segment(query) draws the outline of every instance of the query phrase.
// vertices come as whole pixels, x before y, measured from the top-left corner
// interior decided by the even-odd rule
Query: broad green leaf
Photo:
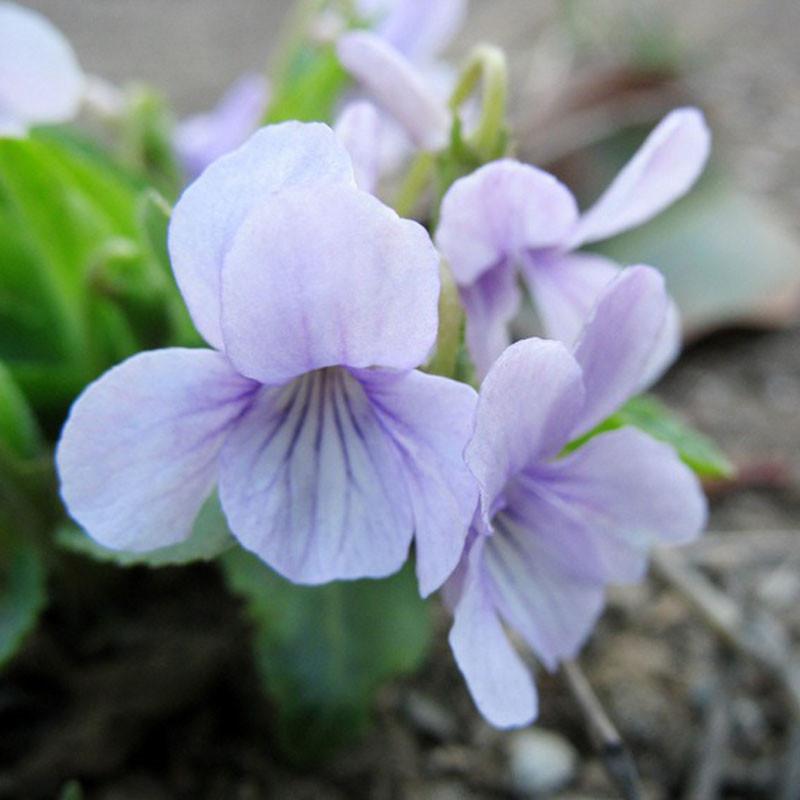
[[[693,429],[662,403],[651,395],[643,395],[631,399],[617,412],[586,436],[569,446],[568,450],[572,451],[594,435],[627,426],[633,426],[670,445],[675,449],[681,458],[699,477],[713,479],[727,479],[734,475],[735,469],[723,452],[706,436]]]
[[[302,762],[319,759],[366,732],[376,690],[388,680],[415,671],[426,655],[431,632],[428,609],[419,596],[414,574],[409,565],[390,579],[331,583],[320,587],[297,586],[278,576],[252,555],[237,547],[223,557],[222,562],[230,587],[244,598],[254,629],[256,662],[267,693],[276,706],[277,739],[289,757]]]
[[[25,637],[35,625],[37,618],[45,603],[45,573],[38,551],[30,540],[21,535],[6,535],[0,530],[0,666],[4,665],[17,651]]]
[[[59,545],[75,553],[86,556],[98,561],[114,563],[122,567],[143,566],[156,567],[177,566],[199,561],[210,561],[231,548],[235,543],[230,533],[217,496],[213,495],[203,506],[194,525],[192,534],[186,541],[166,547],[146,552],[132,552],[112,550],[97,543],[77,527],[70,525],[63,526],[56,531],[56,540]]]
[[[178,292],[146,239],[138,213],[139,199],[147,188],[94,151],[46,131],[24,140],[0,140],[0,317],[0,356],[36,410],[63,410],[79,389],[106,368],[139,349],[163,343],[167,324],[162,321],[161,305]]]

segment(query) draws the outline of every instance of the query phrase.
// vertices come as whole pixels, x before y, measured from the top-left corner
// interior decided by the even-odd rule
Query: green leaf
[[[411,565],[389,579],[337,582],[317,587],[297,586],[276,575],[254,556],[237,547],[221,559],[231,588],[244,597],[254,628],[256,661],[267,693],[277,708],[277,740],[289,757],[304,763],[327,756],[336,748],[362,735],[368,727],[372,705],[377,689],[388,680],[415,671],[425,657],[430,639],[430,619],[426,605],[420,598]]]
[[[0,448],[5,448],[12,457],[20,459],[30,459],[36,457],[41,451],[43,444],[38,424],[22,392],[14,380],[6,366],[0,361]]]
[[[9,535],[0,530],[0,666],[4,665],[18,650],[24,638],[34,626],[45,603],[45,572],[38,552],[31,540],[21,535]]]
[[[218,498],[214,494],[203,506],[194,525],[193,533],[186,541],[166,547],[141,553],[112,550],[96,543],[80,529],[67,524],[56,531],[56,542],[66,549],[98,561],[114,563],[123,567],[139,566],[160,567],[184,565],[192,562],[212,560],[232,547],[234,542],[221,509]]]
[[[292,53],[278,79],[274,96],[266,114],[265,123],[274,123],[294,119],[302,121],[331,121],[336,104],[349,79],[338,60],[334,47],[330,44],[318,45],[303,41]]]
[[[147,242],[138,213],[139,200],[147,188],[91,149],[45,131],[24,140],[0,140],[0,314],[0,356],[36,410],[63,410],[82,386],[112,364],[143,348],[164,343],[166,323],[162,323],[161,305],[178,294],[172,279]]]
[[[681,458],[699,477],[713,479],[729,479],[735,474],[735,468],[718,447],[706,436],[691,428],[655,397],[648,395],[643,395],[631,399],[616,413],[587,435],[569,446],[568,450],[572,451],[597,434],[627,426],[633,426],[674,447]]]

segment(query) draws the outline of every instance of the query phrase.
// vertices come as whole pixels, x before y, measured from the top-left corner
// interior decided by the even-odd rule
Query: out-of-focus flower
[[[357,7],[361,15],[372,24],[371,29],[380,37],[413,62],[421,64],[434,60],[450,43],[463,23],[467,10],[467,0],[358,0]]]
[[[520,303],[519,275],[525,282],[548,336],[572,345],[600,292],[618,272],[619,266],[598,255],[574,251],[584,245],[604,239],[646,222],[688,191],[701,173],[709,153],[710,135],[700,111],[687,107],[671,112],[655,129],[597,202],[580,216],[571,192],[552,176],[536,168],[508,159],[494,162],[455,182],[444,198],[436,240],[458,283],[467,315],[467,342],[479,373],[484,374],[509,342],[508,325],[516,314]],[[654,374],[664,369],[674,355],[679,342],[678,316],[673,306],[665,326],[660,349],[651,367]]]
[[[0,2],[0,136],[24,136],[30,126],[67,122],[76,115],[80,106],[84,89],[84,76],[71,46],[64,36],[42,14],[9,2]]]
[[[210,112],[190,117],[179,123],[175,132],[174,141],[176,151],[185,172],[189,178],[194,179],[211,163],[223,155],[237,148],[255,131],[263,117],[269,101],[269,88],[265,77],[256,74],[244,75],[228,89],[216,107]]]
[[[337,52],[343,65],[383,110],[387,112],[408,134],[414,146],[424,150],[439,150],[447,143],[450,127],[450,114],[445,104],[426,80],[423,72],[419,71],[401,53],[385,40],[368,31],[355,31],[343,35],[337,42]]]
[[[413,537],[421,591],[427,595],[446,579],[458,561],[477,498],[477,488],[461,456],[472,427],[476,394],[469,386],[414,370],[427,356],[436,338],[439,258],[426,231],[355,187],[350,159],[333,132],[325,125],[290,122],[261,129],[243,147],[213,163],[185,192],[174,209],[168,243],[176,278],[197,328],[214,350],[169,349],[135,355],[100,378],[75,402],[56,453],[63,497],[71,514],[98,542],[112,548],[141,551],[185,541],[200,507],[216,485],[230,529],[240,542],[292,581],[308,583],[391,574],[404,563]]]
[[[602,608],[607,583],[640,581],[646,569],[648,549],[655,543],[678,544],[697,536],[705,524],[706,504],[697,479],[668,446],[631,427],[597,435],[569,455],[562,455],[566,445],[593,428],[640,388],[669,307],[661,276],[649,267],[632,267],[621,272],[603,292],[572,353],[560,342],[528,338],[509,347],[495,363],[481,386],[475,431],[464,456],[480,487],[480,505],[460,567],[446,586],[446,596],[456,615],[449,641],[477,705],[490,722],[502,727],[526,724],[538,713],[533,679],[503,631],[503,623],[518,634],[549,669],[574,656],[590,632]]]

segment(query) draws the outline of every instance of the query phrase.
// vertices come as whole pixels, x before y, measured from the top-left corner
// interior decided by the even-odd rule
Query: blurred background
[[[693,103],[706,111],[715,137],[715,163],[697,193],[636,234],[611,242],[607,251],[624,261],[628,251],[663,268],[687,320],[688,350],[655,392],[722,447],[737,467],[737,478],[706,485],[712,502],[710,534],[687,550],[686,561],[705,589],[722,590],[742,637],[724,641],[705,625],[679,580],[659,569],[644,585],[614,592],[609,609],[580,662],[638,763],[646,798],[800,798],[800,681],[796,655],[800,633],[800,209],[800,4],[793,0],[472,0],[467,26],[450,51],[456,65],[474,43],[487,40],[507,48],[512,77],[512,120],[519,157],[554,170],[570,182],[584,202],[596,196],[634,138],[676,104]],[[381,692],[374,734],[319,767],[290,767],[272,752],[269,709],[259,693],[243,623],[210,566],[148,573],[102,567],[84,596],[60,597],[18,661],[0,682],[0,797],[54,797],[71,778],[79,778],[86,798],[126,800],[173,798],[353,798],[447,800],[511,797],[606,798],[620,797],[592,746],[584,721],[560,676],[540,675],[542,715],[534,730],[505,733],[492,730],[474,710],[446,646],[447,619],[441,614],[436,648],[420,675]],[[238,75],[267,65],[291,3],[281,0],[25,0],[50,18],[69,37],[85,69],[118,84],[140,79],[162,90],[179,117],[209,109]],[[76,642],[63,631],[82,631]]]

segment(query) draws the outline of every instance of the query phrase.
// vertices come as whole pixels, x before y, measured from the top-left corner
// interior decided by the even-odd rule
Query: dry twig
[[[567,684],[586,720],[592,740],[602,760],[607,772],[625,800],[642,800],[642,790],[639,775],[634,761],[625,743],[603,707],[579,665],[573,661],[565,661],[562,667]]]

